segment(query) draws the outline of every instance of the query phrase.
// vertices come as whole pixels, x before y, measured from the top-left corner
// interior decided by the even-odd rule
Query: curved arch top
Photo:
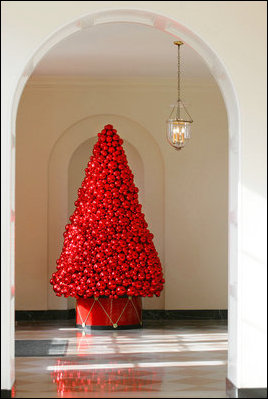
[[[83,134],[84,141],[95,136],[97,132],[102,130],[103,126],[108,123],[107,120],[109,120],[109,123],[114,124],[114,126],[118,131],[120,128],[120,134],[122,138],[126,137],[124,132],[129,122],[134,128],[134,124],[136,126],[138,131],[142,131],[145,138],[149,139],[157,150],[163,166],[164,168],[164,160],[161,151],[157,142],[150,132],[138,122],[123,115],[117,114],[117,115],[104,113],[106,114],[100,114],[90,115],[84,118],[77,121],[68,127],[58,138],[54,144],[50,156],[50,160],[56,149],[61,147],[61,143],[64,139],[65,134],[68,135],[71,130],[75,129],[83,123],[87,124],[88,120],[90,120],[92,127],[91,131],[85,130]],[[73,152],[78,148],[81,143],[82,138],[74,135],[72,138],[72,150]],[[127,139],[135,148],[137,144],[135,135],[132,135],[131,139],[128,135]]]
[[[230,136],[232,140],[231,144],[234,151],[238,152],[239,140],[239,112],[238,99],[230,76],[223,62],[209,45],[195,33],[179,21],[166,15],[142,9],[135,9],[107,9],[83,15],[71,21],[66,25],[62,26],[43,41],[35,52],[30,58],[18,83],[13,102],[13,116],[16,115],[18,104],[24,87],[37,64],[48,51],[58,43],[79,30],[89,29],[95,25],[120,22],[141,24],[149,26],[181,39],[195,50],[204,60],[220,88],[224,99],[227,110],[230,128]]]

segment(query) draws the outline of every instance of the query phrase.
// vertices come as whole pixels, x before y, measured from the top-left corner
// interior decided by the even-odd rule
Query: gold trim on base
[[[80,310],[78,305],[77,304],[77,308],[80,318],[80,319],[82,322],[82,328],[85,328],[87,320],[96,302],[97,301],[106,315],[109,319],[113,328],[117,328],[122,315],[123,315],[129,302],[131,302],[132,305],[135,311],[139,321],[139,324],[142,325],[142,321],[134,303],[133,302],[133,298],[132,296],[128,296],[128,300],[126,300],[126,302],[117,320],[114,322],[109,314],[108,314],[101,301],[98,301],[99,298],[98,297],[94,297],[94,300],[88,313],[86,317],[85,321],[83,321],[81,315]]]

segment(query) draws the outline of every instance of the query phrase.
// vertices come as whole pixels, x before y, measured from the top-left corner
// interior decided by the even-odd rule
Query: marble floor
[[[94,330],[86,333],[75,328],[74,321],[62,320],[46,322],[18,322],[16,328],[16,340],[52,340],[56,343],[67,342],[65,353],[59,356],[53,353],[53,346],[48,356],[24,357],[16,357],[16,379],[13,396],[19,398],[176,398],[225,398],[225,381],[227,373],[227,326],[225,320],[164,320],[144,321],[144,328],[135,330],[101,331]]]

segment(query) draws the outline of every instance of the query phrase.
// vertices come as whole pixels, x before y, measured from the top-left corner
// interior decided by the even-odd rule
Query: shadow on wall
[[[140,190],[139,199],[149,227],[155,237],[154,242],[164,269],[164,163],[158,146],[153,138],[145,129],[135,122],[125,117],[110,115],[96,115],[82,120],[68,128],[60,137],[53,148],[49,162],[48,217],[48,282],[56,266],[56,260],[59,256],[62,248],[64,228],[74,210],[74,202],[77,198],[77,192],[85,175],[85,169],[92,153],[93,147],[97,140],[96,134],[108,123],[113,124],[124,141],[123,145],[131,169],[134,175],[134,182]],[[73,308],[76,302],[73,298],[57,298],[52,290],[48,288],[48,309],[60,309]],[[159,298],[143,298],[143,305],[144,309],[164,309],[165,300],[163,291]]]

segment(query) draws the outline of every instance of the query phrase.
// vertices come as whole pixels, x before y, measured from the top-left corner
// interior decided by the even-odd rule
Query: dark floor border
[[[227,320],[227,310],[142,310],[142,316],[144,320],[169,320],[173,319],[174,320],[197,319],[222,319]]]
[[[11,390],[1,389],[1,398],[9,398],[13,397],[11,395]]]
[[[15,320],[18,321],[26,321],[53,320],[64,320],[75,319],[75,309],[69,309],[67,310],[28,310],[30,311],[24,310],[16,310],[15,313]]]
[[[205,319],[220,320],[218,319],[227,320],[227,310],[215,310],[210,310],[142,310],[142,316],[143,320],[177,320],[196,319],[200,320]],[[75,309],[71,309],[67,310],[33,310],[29,311],[23,310],[15,310],[15,321],[25,321],[54,320],[64,320],[75,319]]]
[[[237,388],[227,377],[226,379],[226,392],[228,397],[231,398],[267,398],[267,388]]]

